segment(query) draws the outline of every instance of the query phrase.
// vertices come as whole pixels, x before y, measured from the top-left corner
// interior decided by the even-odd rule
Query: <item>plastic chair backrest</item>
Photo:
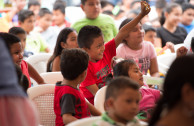
[[[36,54],[31,56],[26,59],[26,61],[34,67],[39,74],[42,73],[46,72],[47,64],[48,61],[52,54],[50,53],[38,53],[40,54]]]
[[[29,97],[34,103],[37,108],[38,112],[39,112],[40,120],[40,124],[46,126],[55,126],[55,119],[56,117],[54,111],[54,93],[55,85],[53,84],[43,84],[45,85],[40,85],[29,88],[27,91]]]
[[[94,104],[95,108],[96,108],[102,113],[105,111],[104,108],[105,95],[107,86],[103,86],[105,87],[100,88],[97,92],[94,98]]]
[[[63,76],[62,76],[61,72],[47,72],[45,73],[41,73],[40,76],[44,79],[45,83],[52,84],[56,84],[56,82],[61,81],[63,80]]]

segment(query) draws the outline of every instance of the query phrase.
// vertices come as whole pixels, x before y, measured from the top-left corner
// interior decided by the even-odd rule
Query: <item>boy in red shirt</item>
[[[80,31],[78,37],[78,43],[79,47],[84,49],[89,55],[90,59],[88,67],[86,79],[80,84],[80,89],[84,95],[90,102],[90,103],[94,104],[94,97],[99,88],[103,87],[105,85],[105,81],[106,77],[110,72],[111,74],[111,61],[112,57],[116,55],[116,47],[129,35],[129,31],[139,23],[142,18],[150,12],[150,8],[148,4],[144,1],[142,1],[141,4],[141,13],[135,18],[130,22],[123,27],[118,33],[115,38],[108,42],[104,45],[104,39],[101,31],[98,27],[94,26],[84,26]]]

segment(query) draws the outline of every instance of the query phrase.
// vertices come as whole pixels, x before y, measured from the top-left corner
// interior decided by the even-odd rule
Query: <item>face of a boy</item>
[[[13,3],[14,1],[18,10],[22,10],[25,6],[26,4],[26,0],[14,0]]]
[[[81,5],[82,10],[85,12],[87,18],[92,19],[94,19],[98,17],[101,10],[101,7],[100,0],[87,0],[85,3],[85,5]]]
[[[23,29],[29,34],[29,31],[30,33],[33,29],[35,24],[35,16],[31,15],[33,16],[31,16],[28,18],[24,20],[25,21],[20,23],[20,24]]]
[[[22,59],[23,59],[23,55],[21,43],[20,42],[12,44],[10,50],[12,57],[13,60],[15,64],[19,66],[20,67]]]
[[[190,8],[191,9],[188,9],[184,11],[181,19],[182,21],[181,22],[185,25],[190,25],[192,22],[194,18],[194,9]]]
[[[103,58],[103,54],[105,49],[103,36],[99,36],[99,37],[93,39],[93,43],[90,47],[90,49],[88,49],[86,48],[85,50],[88,54],[90,58],[90,61],[94,62],[98,62],[97,61],[102,59]]]
[[[63,25],[65,20],[65,14],[64,14],[59,10],[53,10],[53,21],[55,25],[59,26],[59,27]]]
[[[50,14],[46,14],[42,17],[40,17],[39,22],[39,24],[38,24],[44,31],[47,30],[48,27],[51,26],[52,22],[52,15]]]
[[[140,94],[138,90],[136,90],[129,88],[127,88],[121,91],[120,92],[119,96],[113,100],[112,110],[113,114],[114,115],[109,115],[109,116],[114,118],[114,120],[125,124],[129,121],[133,120],[134,118],[137,114],[139,110],[139,104],[140,98]]]
[[[157,35],[155,31],[147,31],[145,34],[144,39],[145,41],[149,41],[152,42],[153,45],[155,42],[155,38],[156,40]]]
[[[144,84],[143,79],[143,75],[139,68],[135,63],[134,65],[130,66],[129,71],[128,69],[128,74],[130,78],[131,79],[135,81],[141,86],[145,85]]]

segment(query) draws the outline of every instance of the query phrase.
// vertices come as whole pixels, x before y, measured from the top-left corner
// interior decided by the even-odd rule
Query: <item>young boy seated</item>
[[[51,50],[54,50],[54,46],[55,47],[58,34],[59,33],[56,33],[51,25],[52,25],[52,18],[53,16],[50,10],[46,8],[41,8],[38,14],[37,19],[37,25],[34,29],[33,32],[37,32],[40,33],[43,38],[44,39],[45,39],[48,45]]]
[[[145,32],[144,39],[145,41],[149,41],[155,46],[156,38],[157,36],[156,29],[150,25],[145,24],[144,23],[143,28]],[[174,48],[174,44],[171,42],[167,42],[165,48],[163,49],[159,47],[155,47],[155,49],[158,56],[159,55],[166,53],[164,52],[166,49],[170,49],[170,50],[173,54],[175,52]]]
[[[86,79],[81,83],[79,88],[84,95],[89,101],[90,103],[94,104],[94,97],[99,88],[103,87],[105,85],[105,81],[106,77],[110,72],[111,74],[111,60],[116,54],[116,47],[128,36],[129,32],[130,31],[138,24],[143,17],[149,13],[150,9],[148,4],[144,1],[142,1],[141,4],[142,8],[141,9],[141,13],[135,18],[130,22],[128,23],[123,27],[122,27],[118,33],[115,38],[108,42],[104,45],[104,40],[103,35],[100,29],[96,26],[84,26],[80,31],[78,35],[78,43],[79,47],[84,49],[89,55],[90,59],[89,60],[89,65],[88,67]],[[148,9],[146,9],[146,6],[148,6]]]
[[[41,36],[39,33],[31,32],[34,28],[35,22],[35,17],[33,12],[29,10],[23,10],[19,12],[18,17],[20,27],[24,29],[25,30],[27,34],[26,41],[26,48],[25,48],[26,50],[34,53],[34,54],[42,52],[49,52],[49,49],[45,41]]]
[[[38,84],[43,84],[45,83],[43,79],[33,67],[29,64],[23,60],[23,51],[21,43],[19,38],[16,36],[12,34],[8,33],[2,33],[1,31],[0,36],[6,43],[7,47],[9,50],[12,57],[14,63],[21,68],[22,72],[28,79],[29,83],[29,87],[31,87],[31,84],[30,77],[34,79]]]
[[[97,110],[91,104],[87,103],[84,97],[80,92],[78,89],[78,84],[79,84],[84,80],[86,76],[89,58],[88,54],[84,51],[80,49],[64,49],[61,55],[61,61],[60,65],[61,69],[61,72],[63,76],[63,80],[62,82],[58,82],[55,87],[54,102],[54,109],[56,116],[56,126],[62,126],[67,124],[78,119],[89,117],[92,115],[100,115],[101,113]]]
[[[100,14],[101,9],[101,5],[100,0],[81,0],[81,7],[84,12],[86,16],[86,17],[75,22],[72,26],[75,30],[76,28],[77,33],[79,33],[80,29],[85,26],[88,25],[98,26],[101,29],[104,36],[104,41],[107,42],[111,40],[111,39],[115,37],[118,31],[115,25],[113,18],[105,14]]]
[[[140,126],[139,120],[135,117],[137,115],[139,108],[140,94],[139,89],[139,85],[135,82],[126,77],[121,77],[123,76],[119,77],[118,77],[110,81],[107,87],[107,88],[105,96],[105,104],[104,102],[106,112],[103,114],[101,120],[96,122],[94,125],[95,126]]]

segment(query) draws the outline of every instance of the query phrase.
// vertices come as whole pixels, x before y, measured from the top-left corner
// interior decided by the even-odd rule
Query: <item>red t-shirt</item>
[[[89,117],[91,116],[88,106],[83,95],[79,90],[72,87],[68,85],[63,85],[59,84],[62,82],[58,82],[55,87],[54,102],[54,109],[56,116],[56,121],[55,119],[56,125],[57,126],[63,126],[64,124],[62,119],[62,115],[65,114],[72,114],[72,116],[74,116],[78,119]]]
[[[111,62],[112,58],[116,55],[116,49],[115,40],[113,39],[106,43],[105,46],[105,50],[103,56],[103,58],[97,62],[96,63],[89,61],[89,63],[87,71],[87,75],[85,79],[80,85],[80,90],[88,100],[90,103],[94,104],[94,98],[93,94],[85,87],[95,84],[100,88],[104,86],[105,86],[105,80],[107,75],[111,73]]]
[[[28,70],[28,65],[26,61],[22,60],[21,64],[21,68],[22,72],[28,79],[29,83],[29,87],[31,87],[31,83],[30,76]]]

